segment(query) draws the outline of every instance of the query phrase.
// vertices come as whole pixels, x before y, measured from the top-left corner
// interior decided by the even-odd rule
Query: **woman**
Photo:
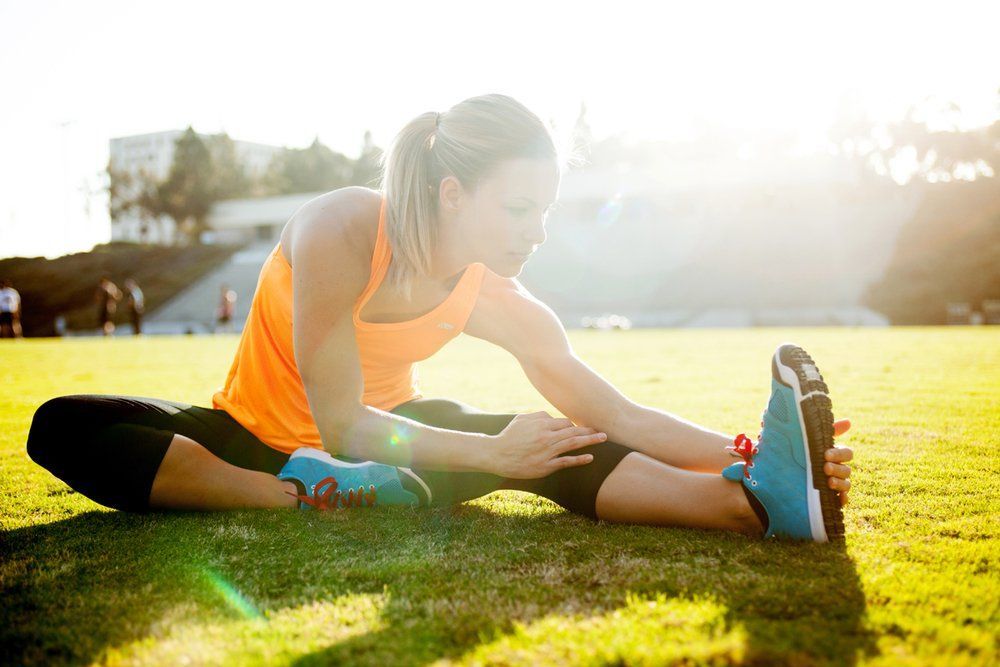
[[[465,100],[444,114],[422,113],[399,132],[384,160],[382,192],[351,186],[315,198],[296,211],[263,267],[251,311],[224,388],[214,396],[212,409],[155,399],[107,396],[70,396],[50,400],[36,412],[27,444],[31,458],[95,501],[120,509],[278,507],[338,508],[385,504],[427,505],[459,502],[500,489],[530,490],[580,514],[609,521],[729,529],[752,535],[782,535],[822,541],[843,535],[840,507],[849,488],[851,450],[832,447],[833,427],[825,384],[802,351],[789,345],[775,354],[774,390],[759,443],[730,439],[628,399],[574,356],[558,318],[515,280],[530,255],[545,239],[545,214],[557,196],[561,166],[551,135],[537,116],[508,96],[488,95]],[[457,402],[420,396],[412,363],[427,357],[462,331],[505,348],[517,358],[531,381],[568,419],[545,414],[489,414]]]

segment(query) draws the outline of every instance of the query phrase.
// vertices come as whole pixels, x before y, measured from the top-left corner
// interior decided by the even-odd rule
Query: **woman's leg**
[[[295,500],[283,493],[291,488],[273,476],[289,458],[259,441],[224,412],[165,400],[117,396],[81,395],[50,399],[35,412],[26,447],[31,458],[78,491],[101,504],[122,510],[143,511],[151,508],[200,509],[294,506]]]
[[[587,465],[565,469],[539,479],[506,479],[490,474],[414,470],[431,486],[436,502],[459,502],[500,489],[522,490],[542,495],[570,510],[590,517],[614,522],[733,530],[752,535],[763,535],[763,529],[741,488],[718,475],[687,471],[666,464],[616,443],[607,442],[572,451],[571,454],[592,453],[595,461]],[[456,430],[497,434],[514,418],[515,414],[489,414],[458,402],[442,399],[418,399],[395,408],[393,412],[434,426]]]
[[[741,485],[732,483],[718,474],[694,472],[670,466],[639,452],[632,452],[624,458],[605,479],[596,497],[596,514],[601,519],[613,522],[669,526],[681,526],[732,530],[757,537],[763,536],[764,528],[751,507]]]
[[[271,473],[241,468],[220,459],[199,443],[184,436],[174,435],[154,478],[148,498],[148,507],[158,509],[218,510],[248,508],[293,508],[297,506],[294,483],[279,480]]]

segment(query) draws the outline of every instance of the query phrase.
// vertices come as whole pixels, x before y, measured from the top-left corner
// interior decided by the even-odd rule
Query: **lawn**
[[[28,459],[23,448],[33,410],[50,396],[76,393],[111,393],[163,397],[204,405],[224,378],[238,339],[234,337],[0,341],[0,664],[337,664],[352,665],[465,664],[997,664],[1000,629],[1000,454],[1000,328],[796,329],[571,332],[576,353],[633,399],[731,433],[754,433],[769,390],[769,353],[783,339],[800,343],[815,357],[831,389],[836,417],[850,417],[855,425],[842,442],[855,450],[845,546],[759,541],[720,531],[596,524],[543,499],[516,491],[499,492],[459,506],[429,510],[394,507],[335,513],[280,511],[133,515],[106,510],[77,494]],[[425,395],[453,397],[495,411],[553,410],[526,382],[513,359],[464,336],[420,367]]]

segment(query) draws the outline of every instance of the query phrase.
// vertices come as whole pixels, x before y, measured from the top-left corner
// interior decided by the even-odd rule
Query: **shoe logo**
[[[454,326],[451,324],[446,322],[442,322],[438,324],[438,328],[449,330],[454,329]]]
[[[369,507],[376,505],[377,492],[374,484],[370,484],[367,492],[362,485],[355,489],[349,489],[346,495],[339,489],[337,480],[333,477],[326,477],[310,487],[312,496],[295,494],[290,492],[286,493],[295,497],[304,504],[319,510],[328,510],[342,508],[361,507],[365,505]]]

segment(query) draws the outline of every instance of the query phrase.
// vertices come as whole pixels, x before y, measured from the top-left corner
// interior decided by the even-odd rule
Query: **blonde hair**
[[[500,94],[489,94],[464,100],[443,113],[427,112],[415,117],[398,133],[381,159],[381,190],[386,198],[386,229],[392,253],[392,261],[385,279],[391,288],[409,299],[414,278],[429,274],[431,254],[437,239],[438,204],[439,184],[444,177],[453,176],[470,192],[474,192],[480,180],[486,178],[505,160],[521,158],[548,159],[561,166],[561,154],[548,127],[531,111],[511,97]],[[567,165],[578,159],[570,153]]]

